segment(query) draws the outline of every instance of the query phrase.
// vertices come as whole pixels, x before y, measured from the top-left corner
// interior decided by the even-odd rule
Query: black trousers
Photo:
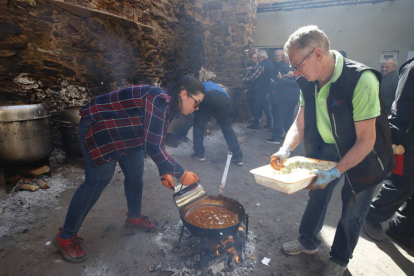
[[[247,95],[247,100],[249,108],[253,116],[254,112],[254,105],[255,93],[255,89],[252,87],[251,87],[247,90],[246,97]]]
[[[261,89],[259,88],[255,90],[253,105],[253,117],[254,115],[253,125],[259,125],[259,121],[262,115],[262,111],[265,113],[267,124],[271,124],[271,117],[270,106],[266,98],[268,91],[268,89]]]
[[[401,131],[392,130],[393,143],[398,145],[400,144],[404,146],[405,150],[404,156],[403,175],[390,174],[388,178],[384,181],[378,194],[373,201],[368,215],[370,219],[380,222],[383,222],[389,219],[396,213],[396,216],[392,222],[402,232],[408,235],[414,235],[414,175],[414,131],[412,130],[408,133]]]
[[[198,111],[194,112],[193,141],[193,147],[194,153],[198,156],[204,156],[205,148],[203,144],[205,127],[212,115],[216,120],[220,127],[229,148],[233,155],[233,158],[242,158],[242,152],[238,142],[238,140],[231,125],[231,110],[230,99],[222,92],[213,90],[206,93],[203,101]]]
[[[276,96],[277,95],[271,95],[272,106],[271,107],[273,117],[273,121],[272,138],[280,140],[284,129],[286,133],[291,126],[294,120],[294,110],[298,101],[282,102],[278,102],[274,101]]]

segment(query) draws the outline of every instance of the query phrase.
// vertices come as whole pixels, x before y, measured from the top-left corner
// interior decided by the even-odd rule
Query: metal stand
[[[179,240],[179,245],[181,242],[181,240],[183,236],[184,232],[184,227],[185,229],[184,223],[182,227],[183,228],[181,228]]]

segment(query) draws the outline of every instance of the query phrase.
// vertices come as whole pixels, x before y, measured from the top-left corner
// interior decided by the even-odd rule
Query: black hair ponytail
[[[193,96],[205,93],[205,89],[203,84],[196,78],[186,69],[182,69],[177,71],[172,82],[169,86],[168,90],[169,94],[172,98],[172,106],[174,110],[177,115],[179,114],[180,106],[179,94],[181,90],[186,90],[189,94]]]

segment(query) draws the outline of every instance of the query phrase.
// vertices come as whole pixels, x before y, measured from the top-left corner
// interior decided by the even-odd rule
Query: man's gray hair
[[[288,40],[284,46],[284,50],[288,55],[294,48],[300,52],[304,52],[318,47],[322,49],[324,53],[328,53],[330,49],[330,45],[329,40],[326,34],[315,25],[305,26],[300,28],[290,35]]]
[[[275,54],[279,52],[282,52],[284,55],[284,51],[282,49],[278,49],[274,51]]]
[[[383,62],[380,63],[384,63],[389,61],[393,61],[394,62],[394,66],[397,66],[398,64],[398,60],[391,58],[387,58],[381,61]]]
[[[258,52],[258,56],[261,57],[266,58],[264,59],[268,59],[268,57],[267,53],[263,50],[262,50]]]

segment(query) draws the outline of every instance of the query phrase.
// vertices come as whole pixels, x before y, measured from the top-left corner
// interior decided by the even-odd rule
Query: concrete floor
[[[165,250],[156,239],[181,220],[172,199],[172,192],[161,185],[157,169],[150,159],[146,161],[143,212],[158,223],[161,233],[147,233],[127,230],[123,226],[125,218],[126,206],[123,188],[123,175],[119,170],[85,220],[79,234],[85,239],[84,247],[90,258],[79,265],[66,262],[50,242],[63,222],[71,197],[83,178],[83,171],[81,165],[62,163],[56,156],[53,166],[53,176],[47,179],[51,189],[32,192],[22,191],[0,195],[0,275],[197,275],[192,269],[173,274],[161,269],[154,272],[148,271],[151,266],[163,263],[164,268],[174,263],[186,265],[182,257],[185,252],[180,252],[180,248]],[[234,127],[237,134],[244,154],[244,166],[240,167],[231,164],[224,195],[241,202],[250,216],[251,243],[254,249],[248,259],[254,265],[243,272],[219,272],[213,275],[256,275],[260,276],[273,275],[319,275],[329,257],[328,251],[334,235],[337,222],[341,212],[340,189],[338,185],[331,201],[323,229],[320,233],[323,243],[318,254],[312,255],[286,256],[280,250],[282,244],[296,238],[300,221],[308,198],[306,190],[288,195],[256,184],[250,170],[268,163],[271,154],[277,151],[278,146],[265,143],[270,133],[265,129],[253,130],[247,129],[245,124],[235,124]],[[374,243],[362,232],[361,237],[345,275],[383,276],[414,275],[414,252],[405,250],[388,239],[384,242]],[[198,174],[208,194],[217,194],[218,192],[228,150],[221,132],[216,130],[205,139],[207,162],[198,162],[191,158],[192,142],[184,142],[177,148],[167,148],[168,152],[184,167]],[[268,267],[260,263],[264,256],[271,259]],[[301,148],[295,150],[294,155],[301,155]],[[178,240],[179,232],[170,235]]]

